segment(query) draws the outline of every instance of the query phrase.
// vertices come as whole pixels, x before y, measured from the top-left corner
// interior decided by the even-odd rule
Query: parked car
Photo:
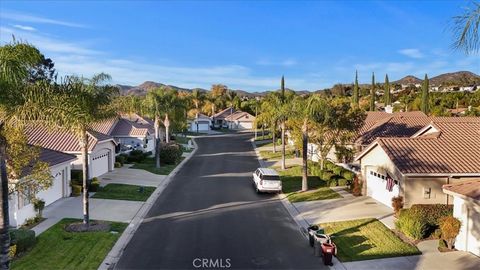
[[[274,169],[266,168],[258,168],[253,174],[253,183],[255,187],[256,192],[263,192],[282,193],[282,183],[279,174]]]

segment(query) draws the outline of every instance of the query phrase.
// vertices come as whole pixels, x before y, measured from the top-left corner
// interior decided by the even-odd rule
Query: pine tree
[[[428,115],[429,113],[430,108],[429,107],[429,82],[427,74],[425,74],[425,77],[422,86],[422,99],[421,108],[422,112],[423,112]]]
[[[375,76],[373,72],[372,75],[372,84],[370,94],[370,111],[375,111]]]
[[[354,86],[353,90],[352,101],[354,105],[358,106],[359,102],[359,94],[358,77],[358,71],[356,71]]]
[[[384,95],[385,101],[384,99],[385,105],[385,106],[390,105],[391,105],[391,95],[389,81],[388,74],[386,74],[385,79],[385,84]]]

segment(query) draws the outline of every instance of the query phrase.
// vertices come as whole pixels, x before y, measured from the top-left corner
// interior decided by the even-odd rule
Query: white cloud
[[[403,49],[398,51],[399,53],[404,55],[408,57],[417,59],[422,58],[424,57],[423,53],[418,49],[411,48],[409,49]]]
[[[4,11],[0,13],[0,18],[5,19],[21,22],[35,23],[50,24],[63,26],[79,28],[83,28],[87,26],[81,24],[64,21],[47,18],[20,13],[12,11]]]
[[[21,30],[28,31],[36,31],[36,29],[34,27],[22,25],[16,24],[14,25],[12,25],[12,26]]]

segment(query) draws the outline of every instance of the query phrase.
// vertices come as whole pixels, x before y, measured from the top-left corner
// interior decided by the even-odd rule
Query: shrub
[[[443,239],[445,240],[447,245],[449,249],[453,249],[455,239],[459,233],[461,226],[461,221],[456,218],[452,216],[449,216],[441,218],[440,222],[440,226],[442,238]]]
[[[89,187],[89,191],[96,192],[97,192],[100,185],[100,182],[97,177],[93,177],[91,181]]]
[[[42,220],[42,217],[39,215],[37,215],[34,217],[26,219],[22,226],[23,227],[29,228],[27,227],[32,227],[38,223]]]
[[[411,206],[411,211],[417,212],[424,217],[426,221],[429,226],[437,228],[440,224],[440,220],[444,217],[453,215],[453,205],[435,204],[416,204]]]
[[[11,244],[16,245],[16,253],[19,253],[24,252],[32,248],[35,244],[36,240],[34,231],[20,228],[21,229],[14,229],[9,231],[10,238],[11,240]]]
[[[350,182],[346,179],[342,177],[340,177],[336,178],[337,187],[338,186],[347,186],[349,183]]]
[[[338,167],[335,164],[330,161],[325,161],[324,164],[324,170],[328,170],[332,171],[335,167]]]
[[[392,198],[392,206],[394,210],[395,216],[397,217],[400,211],[403,207],[404,206],[403,197],[401,196],[396,196]]]
[[[127,158],[127,162],[131,162],[129,163],[136,162],[142,162],[145,158],[143,151],[139,150],[132,150]]]
[[[9,247],[9,251],[8,255],[10,259],[13,259],[15,257],[17,250],[17,246],[14,244]]]
[[[153,154],[152,151],[147,151],[149,152],[144,152],[143,155],[145,158],[151,156]]]
[[[334,174],[328,171],[323,171],[322,175],[322,179],[328,182],[331,181],[334,175]]]
[[[127,157],[120,155],[119,155],[115,157],[115,164],[118,163],[120,163],[123,167],[124,162],[125,164],[126,158]]]
[[[440,248],[447,248],[447,244],[446,244],[445,240],[441,239],[439,239],[438,246]]]
[[[338,175],[342,175],[343,170],[344,170],[343,168],[339,166],[335,166],[332,171],[333,171],[334,174]]]
[[[396,228],[407,236],[413,239],[418,240],[423,239],[426,235],[428,228],[426,221],[417,212],[411,211],[408,209],[401,209],[398,219],[395,223]]]
[[[37,199],[37,198],[33,200],[33,205],[36,212],[37,210],[37,212],[40,217],[42,216],[42,212],[45,206],[45,201],[40,199]]]
[[[73,183],[71,184],[72,190],[72,194],[70,195],[75,196],[79,196],[82,192],[82,187],[81,185],[73,184]]]
[[[349,181],[353,181],[354,177],[355,177],[355,173],[351,171],[347,170],[344,170],[342,173],[343,178],[344,178]]]
[[[441,237],[441,231],[440,229],[436,229],[433,233],[432,236],[436,239],[440,239]]]
[[[160,159],[162,163],[169,164],[175,164],[181,160],[182,154],[183,153],[180,145],[175,143],[167,143],[169,144],[162,145],[162,147],[160,153]]]
[[[115,168],[119,168],[122,167],[122,163],[118,162],[115,162],[114,165]]]
[[[83,179],[83,174],[82,170],[71,170],[71,177],[72,181],[75,181],[79,183],[82,183]]]
[[[362,190],[362,183],[358,177],[359,176],[355,176],[353,181],[352,184],[351,190],[353,195],[356,196],[361,196]]]

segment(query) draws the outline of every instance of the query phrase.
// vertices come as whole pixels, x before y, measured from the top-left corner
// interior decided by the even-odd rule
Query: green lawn
[[[374,259],[392,257],[414,255],[421,254],[417,247],[404,242],[399,238],[390,230],[386,226],[376,219],[360,219],[358,220],[344,221],[318,224],[324,228],[327,234],[333,235],[332,239],[338,248],[337,258],[342,262]]]
[[[286,194],[289,201],[294,202],[306,201],[319,200],[341,198],[342,196],[335,192],[327,186],[326,182],[319,177],[310,175],[308,177],[308,183],[309,191],[305,192],[300,192],[302,184],[302,166],[293,166],[283,171],[277,168],[275,169],[279,172],[282,182],[283,193]]]
[[[176,136],[174,141],[179,144],[188,144],[188,141],[192,139],[188,137]]]
[[[135,185],[119,184],[108,184],[103,187],[99,187],[99,190],[91,198],[106,199],[126,200],[133,201],[146,201],[154,191],[156,187],[139,186]],[[143,190],[140,189],[143,188]]]
[[[185,131],[187,132],[182,132],[183,135],[192,136],[206,135],[209,133],[203,133],[199,131],[197,134],[197,132]]]
[[[21,257],[14,260],[11,265],[11,269],[49,269],[97,269],[128,224],[122,223],[111,222],[111,230],[119,233],[103,232],[83,232],[79,233],[65,232],[64,227],[68,224],[78,221],[74,219],[64,219],[37,237],[37,242],[34,248]]]
[[[271,151],[260,151],[260,155],[263,159],[267,159],[277,160],[282,158],[282,155],[281,146],[278,146],[276,153],[274,153]],[[290,149],[286,149],[285,152],[285,158],[294,158],[294,150]]]
[[[264,141],[258,142],[259,141],[255,142],[256,146],[259,147],[265,146],[269,147],[273,147],[273,142],[271,141]]]
[[[272,136],[271,134],[267,134],[264,136],[261,135],[261,131],[260,130],[257,134],[257,139],[254,141],[268,140],[272,140]]]
[[[176,164],[161,164],[161,166],[158,170],[155,166],[155,162],[154,158],[149,157],[140,163],[136,163],[130,168],[135,169],[141,169],[146,170],[152,173],[162,175],[168,175],[180,162]],[[184,157],[182,157],[183,161]]]

